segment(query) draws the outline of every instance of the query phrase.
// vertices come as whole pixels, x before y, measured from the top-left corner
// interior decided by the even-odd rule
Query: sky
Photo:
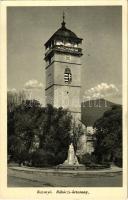
[[[118,103],[122,103],[122,13],[121,6],[85,6],[77,7],[79,6],[46,7],[8,7],[7,12],[7,80],[8,90],[12,92],[24,90],[31,94],[32,98],[38,99],[43,105],[45,102],[45,65],[44,56],[45,52],[44,43],[52,36],[55,31],[61,27],[63,11],[65,12],[65,17],[66,27],[75,33],[78,37],[83,38],[82,47],[83,51],[82,62],[82,80],[81,101],[98,98],[104,98],[113,102]]]

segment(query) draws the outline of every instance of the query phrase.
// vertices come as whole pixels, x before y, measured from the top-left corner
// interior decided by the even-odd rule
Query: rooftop
[[[73,41],[75,41],[79,43],[83,40],[82,39],[78,37],[75,33],[68,29],[67,29],[65,25],[66,25],[65,21],[65,17],[63,14],[63,20],[61,24],[61,28],[58,29],[51,37],[45,44],[46,47],[48,43],[49,45],[49,42],[53,39],[57,38],[58,39],[63,39],[61,38],[66,39]]]

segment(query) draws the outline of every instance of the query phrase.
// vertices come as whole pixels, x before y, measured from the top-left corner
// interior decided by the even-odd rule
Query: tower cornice
[[[45,89],[45,91],[54,86],[62,86],[75,87],[81,88],[81,85],[72,85],[60,84],[53,84],[51,85]]]

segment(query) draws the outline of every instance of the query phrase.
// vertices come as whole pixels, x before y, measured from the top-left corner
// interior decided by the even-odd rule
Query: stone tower
[[[45,59],[44,57],[46,64],[46,87],[45,91],[46,97],[46,102],[47,104],[51,104],[56,107],[59,107],[68,108],[71,112],[76,121],[81,120],[81,103],[80,99],[81,85],[81,62],[82,50],[81,46],[82,42],[82,39],[78,37],[75,33],[70,30],[66,28],[65,18],[63,14],[63,20],[61,24],[61,26],[50,38],[45,44]]]

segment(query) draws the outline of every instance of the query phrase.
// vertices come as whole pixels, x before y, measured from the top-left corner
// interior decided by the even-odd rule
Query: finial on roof
[[[65,14],[63,10],[63,22],[65,19]]]
[[[65,28],[65,23],[66,25],[65,20],[65,14],[63,10],[63,22],[60,24],[62,24],[62,28]]]

